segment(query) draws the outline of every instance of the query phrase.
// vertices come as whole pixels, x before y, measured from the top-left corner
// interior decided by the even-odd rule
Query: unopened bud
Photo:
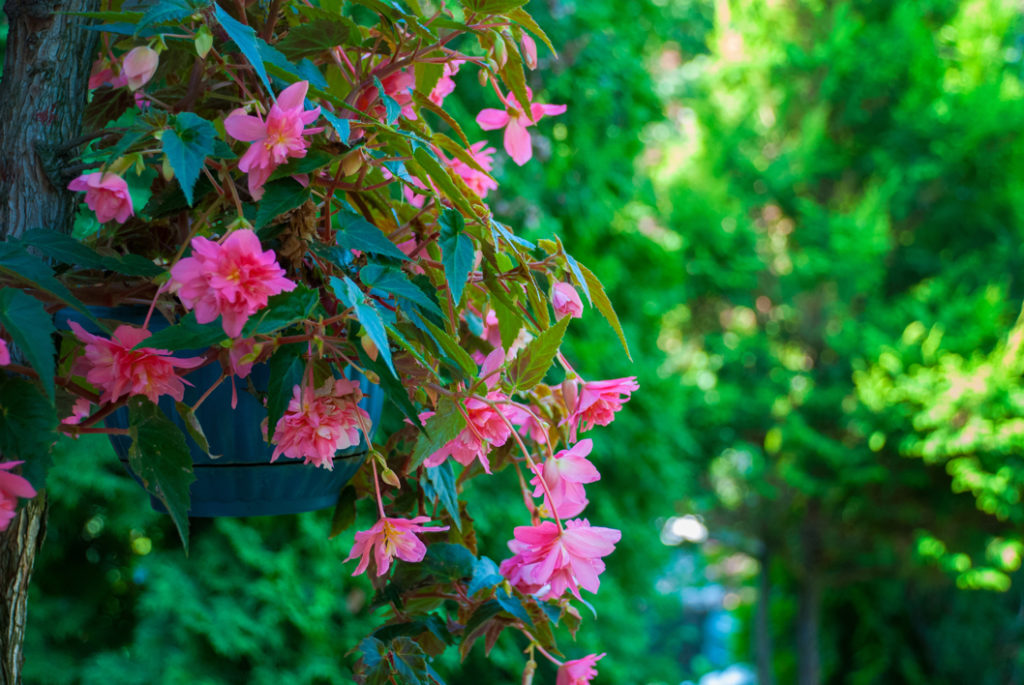
[[[395,472],[389,468],[383,468],[381,475],[381,479],[388,484],[396,488],[400,488],[401,486],[400,480]]]
[[[565,379],[562,384],[562,393],[567,409],[571,412],[575,411],[578,399],[578,388],[575,379]]]
[[[344,157],[341,162],[341,166],[344,176],[349,176],[358,172],[363,164],[362,154],[360,150],[353,150]]]
[[[504,67],[508,59],[508,52],[504,40],[496,40],[494,45],[493,54],[493,58],[499,66],[499,68]]]
[[[370,338],[369,336],[364,336],[360,338],[361,346],[366,353],[373,361],[377,360],[379,353],[378,348]]]
[[[174,177],[174,172],[169,160],[166,154],[163,158],[161,166],[161,173],[165,181],[171,181]]]
[[[536,44],[532,38],[524,32],[520,42],[525,63],[532,70],[536,69],[538,64],[537,53],[537,48]]]

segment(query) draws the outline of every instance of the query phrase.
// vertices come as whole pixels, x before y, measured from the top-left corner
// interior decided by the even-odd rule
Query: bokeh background
[[[560,48],[559,60],[545,55],[531,85],[541,101],[568,104],[568,112],[532,128],[537,158],[523,168],[501,163],[492,208],[531,240],[555,233],[604,280],[625,327],[635,361],[625,359],[611,330],[590,310],[569,335],[568,356],[591,379],[638,375],[641,390],[611,426],[593,434],[602,481],[589,487],[592,521],[624,530],[577,642],[560,637],[569,658],[606,650],[598,682],[719,685],[1024,683],[1024,578],[1021,574],[1024,477],[1024,326],[1018,318],[1024,296],[1024,7],[1015,0],[535,0],[528,7]],[[50,477],[50,524],[31,589],[26,682],[52,684],[347,683],[353,649],[378,613],[368,582],[343,564],[353,531],[328,539],[331,511],[273,518],[194,520],[192,554],[185,558],[169,520],[154,512],[101,438],[59,444]],[[500,560],[519,510],[517,489],[503,474],[474,484],[470,497],[483,553]],[[478,644],[463,664],[454,653],[436,668],[453,684],[519,683],[523,645],[507,634],[487,660]],[[465,72],[456,93],[464,122],[495,101]],[[535,682],[554,682],[553,671],[542,666]]]

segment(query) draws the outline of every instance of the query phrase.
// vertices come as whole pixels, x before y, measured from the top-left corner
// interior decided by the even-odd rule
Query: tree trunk
[[[823,587],[821,553],[822,538],[820,504],[817,500],[811,500],[808,505],[801,535],[801,541],[803,561],[803,576],[800,580],[798,604],[797,633],[798,685],[820,685],[820,663],[819,627]]]
[[[758,583],[758,595],[755,620],[755,648],[757,667],[758,685],[773,685],[770,609],[771,584],[770,575],[771,553],[766,543],[763,543],[758,557],[760,568]]]
[[[66,149],[66,143],[80,137],[90,63],[97,33],[81,29],[82,18],[57,13],[92,11],[98,9],[98,0],[6,0],[4,10],[9,20],[7,50],[0,87],[0,237],[15,237],[32,228],[40,227],[69,233],[76,200],[59,173],[74,151]]]
[[[90,64],[96,33],[79,28],[83,19],[66,13],[98,10],[98,0],[6,0],[4,10],[10,20],[6,55],[0,87],[0,239],[14,238],[35,227],[70,233],[75,200],[60,172],[74,152],[66,144],[80,136]],[[45,535],[46,496],[43,492],[26,503],[0,539],[0,685],[20,685],[24,655],[22,649],[27,613],[28,586],[37,551]]]

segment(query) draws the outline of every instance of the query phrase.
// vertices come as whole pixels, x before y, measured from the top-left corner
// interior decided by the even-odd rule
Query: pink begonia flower
[[[453,171],[461,177],[473,192],[481,198],[485,198],[490,190],[496,190],[498,186],[497,182],[487,174],[481,172],[460,160],[456,158],[451,160],[446,160]],[[492,147],[486,147],[486,141],[481,141],[473,144],[467,152],[485,172],[490,172],[493,167],[492,157],[497,150]]]
[[[427,549],[416,533],[444,532],[450,527],[426,527],[419,525],[430,520],[428,516],[419,516],[411,519],[383,517],[369,530],[356,532],[355,542],[346,562],[360,556],[360,561],[352,575],[358,575],[364,572],[369,564],[371,551],[373,552],[378,577],[387,573],[393,560],[396,556],[404,561],[416,563],[424,558]]]
[[[587,520],[575,519],[564,523],[564,530],[560,531],[554,521],[543,521],[535,526],[519,526],[514,529],[514,539],[507,544],[515,556],[500,563],[499,572],[523,593],[539,595],[541,599],[558,599],[567,589],[580,600],[579,587],[596,594],[599,587],[599,577],[606,565],[599,559],[610,554],[621,537],[621,532],[615,529],[591,526]]]
[[[413,99],[410,91],[415,88],[415,78],[412,73],[405,71],[398,71],[381,79],[381,84],[387,96],[391,98],[400,106],[402,115],[411,120],[417,119],[416,113],[412,106]],[[355,103],[355,107],[376,119],[383,119],[386,115],[386,107],[379,95],[377,87],[373,85],[366,88],[360,93]]]
[[[567,661],[558,669],[556,681],[556,685],[589,685],[590,681],[598,675],[597,671],[595,667],[595,663],[606,655],[605,652],[600,654],[591,654],[580,659]]]
[[[524,32],[520,42],[525,62],[530,70],[535,70],[538,65],[537,47],[533,38]]]
[[[122,75],[125,79],[130,90],[135,91],[139,89],[153,77],[159,62],[159,56],[157,52],[146,46],[141,46],[133,49],[122,57]]]
[[[453,77],[457,74],[460,66],[465,60],[453,60],[453,61],[445,63],[442,75],[434,87],[429,95],[429,99],[436,105],[441,107],[445,98],[453,92],[456,86]]]
[[[322,128],[304,128],[318,118],[320,111],[319,106],[311,110],[304,110],[305,97],[308,89],[308,81],[300,81],[284,89],[268,112],[266,121],[257,116],[249,115],[242,109],[235,109],[224,121],[225,130],[235,139],[253,143],[239,161],[239,169],[248,174],[248,188],[253,198],[258,200],[263,195],[263,186],[276,168],[291,158],[306,157],[307,140],[303,137],[320,132]]]
[[[97,220],[101,223],[105,223],[113,219],[120,223],[124,223],[134,212],[131,199],[126,181],[118,175],[111,172],[95,172],[81,175],[69,183],[68,189],[74,191],[86,191],[85,201],[89,208],[95,212]]]
[[[79,425],[83,419],[89,416],[91,410],[92,404],[87,398],[77,398],[73,405],[71,414],[60,421],[66,425]]]
[[[5,366],[11,363],[10,353],[6,341],[0,338],[0,366]]]
[[[113,70],[108,62],[103,59],[97,59],[92,66],[88,86],[90,90],[98,88],[103,85],[108,83],[113,87],[117,88],[127,84],[127,79],[124,75],[119,76],[115,76]]]
[[[519,427],[517,432],[521,435],[541,444],[547,443],[548,439],[548,426],[535,418],[536,409],[534,412],[529,412],[520,407],[510,405],[505,414],[513,423]]]
[[[507,396],[499,391],[491,391],[486,395],[486,399],[497,404],[499,408],[495,409],[482,400],[472,397],[465,401],[465,407],[468,420],[467,425],[454,439],[426,458],[424,465],[429,467],[438,466],[450,456],[464,466],[469,466],[474,459],[478,459],[486,473],[491,473],[487,456],[492,446],[503,446],[511,435],[511,429],[504,418]],[[479,377],[484,380],[487,388],[491,389],[500,377],[500,369],[504,361],[504,351],[499,347],[484,360]]]
[[[530,103],[528,115],[513,95],[509,94],[506,99],[506,110],[501,110],[488,108],[481,111],[475,119],[483,130],[495,130],[505,127],[504,148],[518,166],[522,166],[532,158],[532,143],[527,128],[534,125],[545,115],[556,115],[565,113],[567,105],[558,105]],[[527,87],[527,94],[532,102],[532,91]]]
[[[544,506],[548,515],[555,515],[564,518],[577,516],[584,510],[588,503],[583,484],[600,480],[600,474],[590,461],[586,458],[592,450],[592,441],[585,438],[571,448],[559,452],[534,469],[536,474],[529,483],[535,486],[533,497],[545,497]],[[549,500],[543,486],[545,483],[551,495]],[[544,484],[540,483],[543,477]]]
[[[595,425],[607,426],[614,420],[614,416],[630,398],[632,392],[638,390],[638,386],[635,375],[623,378],[583,383],[573,407],[570,403],[571,414],[561,423],[570,425],[571,440],[575,440],[576,430],[589,431]]]
[[[26,479],[19,475],[10,473],[11,469],[23,463],[22,461],[0,462],[0,531],[6,530],[11,520],[15,517],[18,498],[30,499],[36,496],[36,491]]]
[[[123,396],[143,395],[156,403],[161,395],[169,395],[177,401],[183,400],[184,382],[177,374],[176,368],[194,368],[204,363],[201,357],[174,358],[168,350],[149,348],[133,349],[137,344],[151,336],[150,331],[126,325],[118,326],[110,340],[87,332],[76,322],[70,321],[69,325],[77,338],[85,344],[84,356],[78,357],[71,371],[77,375],[84,375],[87,381],[102,390],[101,402],[113,402]]]
[[[262,251],[259,239],[251,229],[241,229],[233,232],[220,244],[199,236],[192,238],[192,256],[178,261],[171,269],[171,291],[176,293],[187,309],[195,309],[197,323],[209,323],[222,314],[224,333],[233,338],[240,334],[249,317],[267,305],[269,296],[295,289],[296,283],[284,277],[285,272],[279,265],[273,250]]]
[[[315,391],[307,385],[293,387],[293,397],[284,414],[276,424],[273,441],[276,446],[271,458],[272,462],[282,455],[289,458],[304,458],[306,464],[312,463],[317,467],[333,470],[333,459],[337,451],[358,445],[364,432],[369,436],[372,432],[372,424],[368,413],[357,404],[362,397],[359,382],[342,379],[328,379],[325,384]]]
[[[573,318],[581,318],[583,311],[583,305],[580,297],[575,288],[570,283],[564,282],[556,282],[551,290],[551,300],[553,308],[557,317],[561,318],[565,316],[569,316]]]

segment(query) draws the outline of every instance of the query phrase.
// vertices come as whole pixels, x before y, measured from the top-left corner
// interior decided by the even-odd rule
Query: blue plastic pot
[[[184,433],[191,452],[196,480],[191,485],[190,517],[250,516],[300,513],[334,506],[341,490],[352,478],[364,460],[367,450],[365,439],[357,446],[337,452],[333,472],[284,457],[270,463],[273,447],[263,440],[261,426],[268,413],[256,397],[244,390],[245,382],[236,380],[239,389],[237,409],[231,410],[231,382],[226,381],[216,388],[197,410],[197,418],[209,442],[210,452],[221,457],[212,460],[189,436],[171,397],[160,397],[159,407]],[[191,406],[220,376],[220,365],[211,364],[187,374],[184,402]],[[353,380],[359,380],[364,396],[359,405],[368,412],[374,427],[378,424],[383,404],[383,390],[350,368],[346,375]],[[92,308],[93,316],[141,326],[146,308],[121,307],[117,308]],[[75,321],[91,333],[100,333],[93,324],[73,310],[63,310],[57,314],[57,328],[68,329],[68,321]],[[250,377],[257,390],[266,391],[270,366],[261,364],[253,367]],[[127,468],[130,439],[124,436],[110,436],[114,449]],[[121,428],[128,427],[128,411],[122,408],[106,419],[106,426]],[[150,323],[150,330],[155,331],[168,326],[164,318],[155,314]],[[155,497],[152,504],[158,511],[167,512]]]

